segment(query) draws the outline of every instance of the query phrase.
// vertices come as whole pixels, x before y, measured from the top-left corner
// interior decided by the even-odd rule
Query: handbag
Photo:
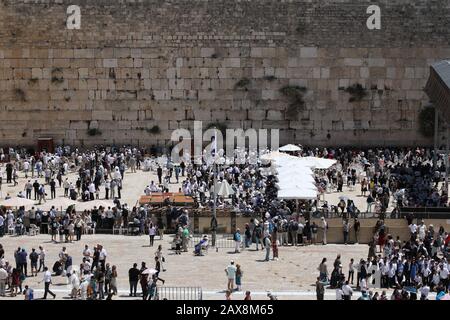
[[[162,262],[165,262],[165,258],[163,256],[162,258]]]

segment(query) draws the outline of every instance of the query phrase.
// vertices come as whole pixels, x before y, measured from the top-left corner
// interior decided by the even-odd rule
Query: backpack
[[[298,231],[299,227],[298,222],[293,222],[291,225],[291,230],[294,231]]]

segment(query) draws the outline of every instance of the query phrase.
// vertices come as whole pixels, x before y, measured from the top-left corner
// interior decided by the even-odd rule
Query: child
[[[237,288],[237,291],[240,291],[241,289],[241,281],[242,275],[243,273],[239,264],[237,264],[236,267],[236,273],[235,280]]]

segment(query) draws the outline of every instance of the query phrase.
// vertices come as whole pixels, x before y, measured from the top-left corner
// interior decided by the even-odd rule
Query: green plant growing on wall
[[[59,68],[53,68],[51,74],[51,82],[55,84],[59,84],[65,81],[62,75],[62,69],[58,67]]]
[[[25,92],[21,89],[20,88],[16,88],[15,90],[14,88],[14,94],[17,99],[23,102],[27,101],[26,100],[26,96]]]
[[[246,87],[250,84],[250,80],[249,79],[244,77],[245,78],[240,79],[235,85],[236,88],[243,88],[247,89]]]
[[[281,94],[288,98],[290,102],[286,111],[286,118],[291,119],[298,118],[299,113],[305,110],[305,106],[304,95],[308,89],[306,87],[296,86],[285,86],[279,90]]]
[[[435,108],[432,106],[427,106],[419,112],[418,120],[419,124],[419,130],[421,134],[425,137],[433,137],[434,133],[435,119]]]
[[[99,129],[95,128],[90,128],[89,130],[88,128],[87,134],[90,136],[97,136],[102,134],[102,133]]]
[[[31,85],[37,84],[36,83],[40,80],[37,78],[33,78],[29,79],[28,83]]]
[[[266,75],[268,76],[264,76],[264,80],[270,81],[271,82],[277,79],[275,76],[271,75]]]
[[[357,83],[353,84],[353,85],[346,88],[345,91],[350,94],[349,102],[361,101],[366,95],[367,97],[367,89],[364,88],[361,84]]]
[[[155,125],[151,128],[147,129],[147,132],[153,134],[157,134],[161,133],[161,130],[159,126],[157,125]]]

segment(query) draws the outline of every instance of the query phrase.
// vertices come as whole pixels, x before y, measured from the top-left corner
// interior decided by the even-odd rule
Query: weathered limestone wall
[[[409,1],[403,0],[381,1],[349,0],[310,1],[302,0],[188,0],[1,0],[0,5],[0,145],[34,145],[38,137],[52,137],[59,143],[86,145],[105,143],[163,144],[175,128],[191,128],[194,120],[204,120],[204,126],[216,122],[224,123],[230,128],[280,128],[281,143],[294,141],[304,144],[327,145],[397,145],[430,144],[418,133],[418,111],[429,102],[423,90],[431,63],[450,56],[450,6],[448,1],[425,0]],[[294,85],[307,87],[305,110],[294,114],[285,112],[291,101],[280,93],[280,88]],[[381,6],[382,30],[368,30],[366,26],[367,8],[371,3]],[[81,7],[81,30],[66,29],[66,8],[73,3]],[[361,101],[349,103],[349,94],[342,89],[358,82],[368,89],[368,95]],[[98,128],[102,135],[88,136],[88,128]],[[156,125],[162,130],[153,134],[149,129]]]

